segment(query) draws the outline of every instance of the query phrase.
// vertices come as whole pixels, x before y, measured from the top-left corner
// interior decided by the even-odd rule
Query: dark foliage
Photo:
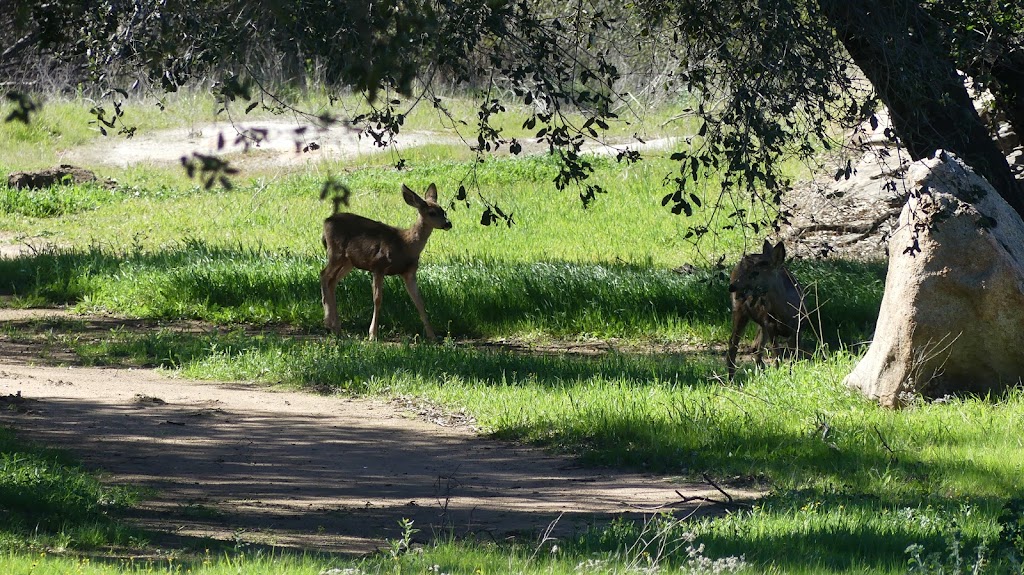
[[[666,178],[665,206],[688,217],[704,204],[759,233],[788,217],[778,202],[789,185],[780,168],[789,157],[811,161],[823,149],[835,148],[831,130],[870,118],[881,101],[890,110],[899,142],[917,159],[941,148],[956,152],[989,179],[1012,206],[1024,213],[1021,191],[969,99],[959,69],[969,71],[976,86],[992,89],[994,104],[1019,129],[1024,122],[1024,8],[1014,2],[985,2],[969,9],[954,1],[643,0],[626,6],[604,0],[575,0],[569,3],[523,0],[403,0],[392,2],[259,1],[223,0],[195,3],[176,0],[16,1],[12,19],[0,25],[0,38],[9,47],[0,54],[0,74],[13,79],[12,71],[44,56],[74,67],[81,81],[112,97],[114,114],[98,106],[97,123],[125,132],[116,102],[120,83],[144,81],[170,92],[199,78],[221,77],[215,92],[225,105],[240,100],[247,112],[258,106],[280,110],[290,106],[276,91],[281,82],[302,84],[314,69],[330,87],[363,92],[373,105],[371,112],[349,119],[382,147],[401,130],[410,107],[426,103],[454,122],[434,86],[457,86],[480,96],[473,146],[481,155],[503,148],[519,154],[523,143],[504,136],[493,120],[513,100],[534,110],[523,126],[561,160],[555,186],[576,188],[585,207],[606,190],[587,182],[593,168],[581,151],[587,139],[597,139],[634,101],[686,97],[699,127],[690,147],[674,155],[680,169]],[[13,119],[27,120],[35,105],[16,91]],[[498,207],[487,203],[482,222],[511,221]],[[721,190],[708,191],[703,185],[710,173],[722,174]],[[750,218],[751,201],[770,207],[765,218]],[[693,221],[689,234],[697,238],[711,229],[707,222]],[[638,161],[638,153],[620,154],[619,161]],[[320,124],[337,120],[330,116],[309,117]]]

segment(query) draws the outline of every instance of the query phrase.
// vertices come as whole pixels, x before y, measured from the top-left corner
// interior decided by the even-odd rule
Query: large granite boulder
[[[889,241],[888,275],[874,338],[865,356],[844,381],[886,406],[899,406],[920,394],[930,398],[950,394],[994,394],[1019,383],[1024,375],[1024,222],[985,180],[955,157],[940,151],[934,158],[913,163],[903,180],[910,196],[899,218],[899,224]]]

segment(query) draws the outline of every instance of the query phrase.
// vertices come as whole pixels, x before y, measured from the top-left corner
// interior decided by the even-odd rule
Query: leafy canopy
[[[427,104],[448,115],[437,86],[456,86],[478,96],[480,102],[472,145],[481,155],[504,147],[519,154],[523,143],[505,136],[493,120],[512,101],[531,107],[523,127],[561,159],[557,187],[576,186],[585,205],[605,191],[587,181],[593,167],[581,152],[587,139],[596,139],[637,105],[668,99],[693,103],[687,110],[698,126],[687,147],[673,155],[680,169],[665,178],[669,189],[662,202],[676,213],[694,214],[693,206],[710,202],[709,219],[721,211],[757,231],[786,217],[785,210],[767,210],[763,218],[750,218],[750,202],[776,207],[789,184],[780,168],[788,158],[810,161],[839,143],[833,136],[872,115],[881,102],[894,109],[894,133],[914,152],[943,147],[967,156],[987,144],[968,134],[981,122],[958,97],[964,86],[954,67],[973,73],[979,86],[994,89],[997,106],[1013,111],[1024,101],[1024,68],[1012,66],[1022,56],[1024,9],[1016,2],[984,2],[968,10],[953,1],[643,0],[625,4],[602,0],[576,0],[565,3],[542,0],[401,0],[390,2],[329,2],[322,0],[215,0],[199,3],[174,0],[17,1],[12,19],[0,26],[0,36],[9,46],[0,57],[0,72],[10,77],[33,57],[71,66],[79,80],[115,98],[114,114],[98,107],[101,124],[127,133],[115,101],[129,82],[148,82],[168,92],[205,78],[217,78],[216,93],[225,105],[240,99],[248,111],[260,105],[277,110],[293,106],[279,91],[282,84],[302,82],[315,68],[331,90],[361,92],[372,105],[371,112],[349,119],[383,146],[400,130],[410,106]],[[223,181],[227,166],[199,156],[190,165],[210,182]],[[34,102],[13,90],[14,119],[27,120]],[[951,113],[963,114],[963,125],[947,131],[926,129]],[[918,89],[934,79],[934,69],[956,80],[933,91]],[[979,155],[984,169],[1008,171],[987,151]],[[721,175],[720,190],[703,187],[711,174]],[[707,222],[693,222],[691,236],[708,232]],[[637,152],[621,152],[619,161],[639,161]],[[897,93],[878,83],[907,85]],[[323,114],[310,119],[324,123],[338,120]],[[489,205],[491,217],[512,219]],[[1004,197],[1016,192],[994,181]],[[925,119],[901,117],[904,108]],[[910,65],[921,59],[931,67]]]

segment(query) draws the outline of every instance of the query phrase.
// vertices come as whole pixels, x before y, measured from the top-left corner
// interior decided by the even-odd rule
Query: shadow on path
[[[610,517],[652,515],[660,506],[672,506],[679,514],[715,512],[716,505],[681,504],[680,494],[721,498],[721,494],[708,485],[685,484],[651,476],[581,468],[564,458],[554,457],[532,448],[481,439],[465,428],[447,428],[423,421],[391,404],[369,400],[274,391],[242,384],[212,384],[166,378],[145,370],[42,367],[0,363],[0,396],[19,392],[28,400],[22,413],[0,413],[0,424],[15,427],[26,439],[68,449],[111,482],[132,484],[152,491],[153,496],[130,512],[131,523],[176,538],[207,538],[354,554],[372,551],[401,536],[399,519],[412,519],[419,530],[418,539],[438,535],[533,536],[557,520],[555,535],[563,536]],[[736,497],[756,497],[756,493],[729,490]]]

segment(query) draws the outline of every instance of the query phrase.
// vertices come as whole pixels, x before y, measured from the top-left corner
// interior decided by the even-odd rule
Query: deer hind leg
[[[351,265],[346,265],[336,262],[329,261],[327,265],[321,272],[321,280],[322,302],[324,310],[324,325],[334,333],[337,334],[339,330],[337,315],[336,288],[339,281],[347,275],[353,268]]]
[[[787,357],[796,360],[801,359],[800,338],[802,331],[808,327],[803,323],[807,316],[806,311],[799,311],[791,322],[788,328],[788,336],[786,341],[787,349]]]
[[[379,317],[383,294],[384,275],[382,272],[372,271],[373,283],[373,314],[369,330],[369,340],[373,341],[377,340],[379,324]]]
[[[436,340],[435,334],[430,324],[426,313],[424,304],[416,282],[416,271],[412,270],[402,275],[405,282],[406,289],[409,294],[411,299],[417,310],[425,328],[426,336],[429,340]]]
[[[795,360],[800,359],[799,338],[799,331],[795,331],[786,339],[786,348],[785,353],[786,357]]]

